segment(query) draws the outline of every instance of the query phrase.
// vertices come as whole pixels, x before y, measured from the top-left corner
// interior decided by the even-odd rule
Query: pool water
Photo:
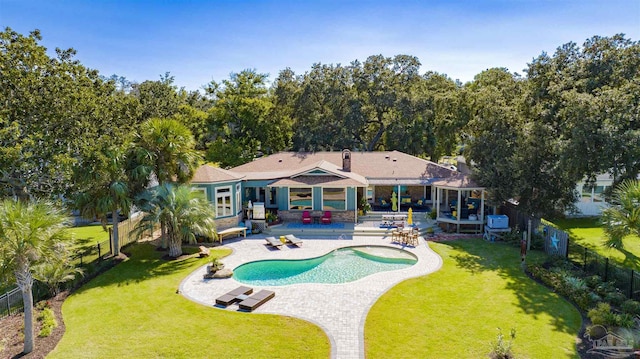
[[[396,270],[410,267],[418,261],[415,256],[404,250],[380,246],[357,246],[338,249],[320,257],[301,260],[266,260],[247,263],[235,268],[233,276],[237,281],[247,284],[259,286],[273,286],[306,283],[329,283],[334,284],[351,282],[379,272]]]

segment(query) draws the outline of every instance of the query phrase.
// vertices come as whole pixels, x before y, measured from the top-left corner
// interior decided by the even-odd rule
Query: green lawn
[[[181,280],[198,267],[206,263],[207,259],[191,258],[180,261],[166,261],[159,258],[164,254],[146,243],[130,247],[131,258],[93,280],[69,297],[62,306],[67,331],[56,349],[50,354],[49,358],[113,358],[117,357],[138,358],[252,358],[290,358],[302,356],[312,358],[326,358],[330,356],[330,346],[328,338],[320,328],[303,320],[280,316],[231,312],[201,305],[191,301],[176,293]],[[214,250],[211,254],[220,256],[229,255],[229,250]]]
[[[105,247],[101,249],[101,255],[103,255],[109,251],[108,243],[101,243],[109,240],[109,236],[108,232],[104,230],[101,224],[92,224],[84,226],[72,227],[67,229],[68,233],[74,238],[76,242],[72,250],[74,254],[77,253],[84,253],[82,260],[84,264],[89,263],[97,259],[98,255],[96,244],[99,243]]]
[[[580,314],[573,306],[554,293],[530,279],[523,272],[520,266],[519,249],[499,243],[490,243],[477,239],[428,244],[445,260],[442,269],[430,275],[405,281],[384,294],[374,305],[368,314],[365,326],[365,349],[367,358],[486,358],[490,349],[488,344],[496,339],[498,326],[506,336],[512,327],[516,329],[517,336],[513,346],[517,357],[536,358],[578,358],[575,342],[581,324]],[[535,251],[528,260],[534,262]]]
[[[605,239],[604,232],[599,222],[599,218],[593,217],[588,218],[579,218],[557,219],[550,221],[560,228],[568,232],[572,241],[590,249],[621,264],[626,267],[640,272],[640,239],[636,236],[628,236],[623,239],[624,249],[620,250],[604,246]]]

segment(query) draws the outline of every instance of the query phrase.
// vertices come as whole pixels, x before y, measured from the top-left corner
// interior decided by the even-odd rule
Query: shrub
[[[617,307],[622,305],[627,299],[627,296],[615,289],[614,290],[609,292],[604,296],[604,300]]]
[[[512,228],[511,232],[506,233],[502,238],[505,243],[508,243],[512,245],[519,246],[520,246],[520,242],[522,239],[522,235],[520,231],[517,227],[513,228]]]
[[[602,278],[598,275],[592,275],[585,278],[586,283],[590,288],[594,289],[598,286],[602,284]]]
[[[41,322],[41,329],[39,335],[41,337],[48,337],[58,325],[57,320],[56,322],[54,311],[50,308],[44,308],[39,314],[37,320]]]
[[[605,326],[609,324],[609,317],[611,313],[611,307],[609,303],[603,302],[599,302],[596,307],[590,310],[587,315],[591,321],[595,325],[605,325]]]
[[[621,311],[622,309],[623,313],[628,313],[634,315],[640,315],[640,302],[633,300],[629,299],[629,300],[624,301],[621,306]]]
[[[505,339],[503,334],[501,328],[497,328],[499,333],[495,342],[491,342],[490,346],[491,350],[489,356],[493,359],[506,359],[515,358],[511,350],[513,342],[516,336],[515,328],[511,328],[510,335],[510,339]]]

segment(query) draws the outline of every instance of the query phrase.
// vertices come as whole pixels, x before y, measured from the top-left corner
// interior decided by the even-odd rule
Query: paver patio
[[[253,313],[270,313],[301,318],[314,323],[323,328],[331,341],[332,351],[332,358],[364,358],[364,326],[367,314],[370,308],[381,295],[396,284],[406,279],[427,274],[438,270],[442,264],[442,260],[435,252],[431,250],[421,237],[419,245],[414,248],[390,243],[390,238],[372,237],[356,237],[347,240],[337,239],[315,239],[305,238],[302,247],[284,246],[280,250],[267,247],[263,236],[253,236],[249,238],[226,242],[225,246],[233,249],[233,253],[222,260],[226,268],[234,269],[240,265],[251,261],[269,259],[298,259],[315,257],[323,255],[334,249],[354,245],[381,245],[405,249],[418,257],[418,262],[411,267],[399,270],[377,273],[353,282],[342,284],[300,284],[281,286],[253,287],[255,291],[266,289],[275,291],[275,297],[257,309]],[[202,266],[184,279],[180,286],[181,293],[188,298],[207,306],[214,306],[217,297],[243,284],[232,278],[226,279],[203,279],[207,266]],[[224,309],[215,310],[238,310],[238,305],[232,305]],[[400,302],[398,310],[403,309]]]

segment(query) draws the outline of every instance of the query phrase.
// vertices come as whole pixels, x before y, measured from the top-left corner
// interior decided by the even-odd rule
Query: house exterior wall
[[[236,189],[236,185],[241,182],[237,181],[229,181],[231,182],[208,183],[192,183],[190,187],[197,189],[201,188],[205,190],[206,194],[206,199],[216,208],[216,201],[215,197],[216,193],[216,188],[227,187],[231,188],[231,209],[232,214],[225,216],[217,216],[216,222],[224,218],[233,218],[236,222],[242,213],[242,208],[239,208],[237,204]],[[242,197],[242,189],[240,194]]]
[[[355,214],[356,216],[356,211],[331,211],[332,221],[339,222],[354,222],[356,219]],[[302,216],[302,211],[293,211],[283,210],[278,212],[278,217],[287,222],[301,222]],[[324,211],[309,211],[314,215],[321,216]]]
[[[356,201],[357,195],[357,189],[354,187],[347,187],[346,192],[346,198],[347,204],[346,202],[346,207],[348,211],[353,211],[357,210],[357,205]]]

